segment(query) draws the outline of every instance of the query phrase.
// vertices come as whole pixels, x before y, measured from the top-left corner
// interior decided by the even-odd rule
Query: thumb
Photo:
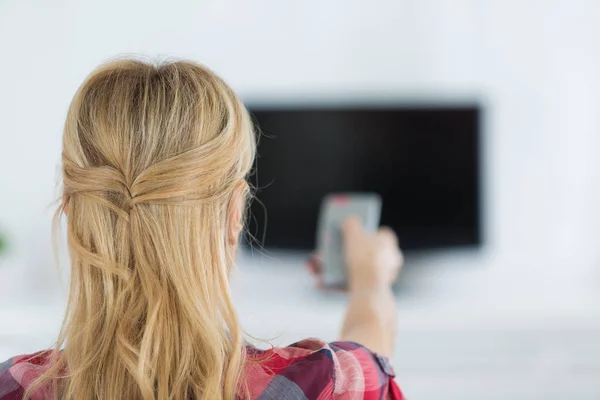
[[[342,225],[342,233],[345,242],[351,242],[357,238],[361,237],[364,233],[364,229],[360,218],[354,215],[346,218]]]

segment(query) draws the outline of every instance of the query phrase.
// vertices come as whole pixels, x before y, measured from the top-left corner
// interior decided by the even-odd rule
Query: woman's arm
[[[343,325],[340,340],[345,341],[352,341],[363,345],[373,351],[385,356],[390,357],[393,351],[395,333],[396,329],[396,306],[394,297],[392,292],[389,288],[385,288],[380,291],[354,292],[350,292],[350,302],[348,306]]]
[[[402,254],[398,246],[396,235],[389,228],[383,228],[372,234],[365,232],[360,221],[355,218],[350,218],[343,226],[345,257],[349,273],[349,290],[350,300],[342,328],[341,340],[356,342],[363,345],[373,351],[386,356],[391,356],[393,349],[396,326],[396,303],[391,287],[398,274],[403,262]]]

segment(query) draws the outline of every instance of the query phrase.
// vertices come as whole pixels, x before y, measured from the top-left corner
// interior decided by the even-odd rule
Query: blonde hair
[[[230,399],[239,395],[245,358],[244,339],[229,291],[229,273],[234,261],[234,252],[227,239],[228,207],[236,188],[244,183],[254,161],[255,141],[251,121],[242,103],[223,81],[204,67],[188,62],[148,63],[136,60],[119,60],[102,65],[85,80],[72,101],[65,124],[62,153],[64,194],[56,219],[66,210],[71,267],[68,308],[57,345],[51,369],[38,380],[28,395],[51,385],[53,396],[66,399]]]

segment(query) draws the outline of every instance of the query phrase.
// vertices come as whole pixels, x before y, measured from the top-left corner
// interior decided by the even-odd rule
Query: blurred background
[[[514,0],[278,1],[204,0],[152,1],[0,1],[0,333],[0,359],[52,346],[61,321],[65,298],[53,256],[50,220],[59,194],[58,181],[62,125],[71,97],[86,75],[101,62],[118,55],[139,54],[154,58],[183,58],[203,62],[228,81],[252,109],[276,111],[306,109],[391,109],[409,119],[414,111],[471,108],[474,123],[448,128],[447,135],[465,135],[476,142],[457,147],[449,164],[457,186],[448,193],[470,186],[472,221],[452,220],[459,226],[476,229],[474,237],[445,246],[411,246],[398,290],[399,322],[397,345],[392,361],[405,394],[412,399],[600,399],[600,158],[597,154],[600,147],[600,2],[581,0],[519,1]],[[317,291],[303,267],[311,235],[306,233],[286,248],[244,251],[234,281],[234,294],[247,333],[280,346],[310,335],[335,340],[345,304],[345,294]],[[421,195],[415,188],[429,186],[408,170],[395,176],[392,168],[389,184],[398,197],[384,204],[384,213],[406,209]],[[444,138],[446,123],[438,122],[430,132],[413,123],[403,136],[425,133]],[[277,223],[267,238],[274,244],[287,234]],[[452,164],[471,156],[467,175]],[[444,149],[429,145],[431,165]],[[445,207],[445,196],[438,196],[428,205]],[[439,121],[435,112],[424,121]],[[367,116],[376,122],[380,113]]]

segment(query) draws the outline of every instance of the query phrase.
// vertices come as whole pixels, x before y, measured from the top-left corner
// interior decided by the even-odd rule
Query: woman
[[[231,89],[208,69],[189,62],[173,62],[156,65],[134,60],[122,60],[103,65],[88,77],[71,102],[64,131],[62,156],[64,195],[56,217],[66,214],[71,262],[71,278],[68,307],[56,349],[15,357],[0,366],[0,399],[234,399],[356,399],[402,398],[386,358],[392,352],[395,306],[390,286],[402,264],[395,236],[389,229],[367,236],[357,219],[350,219],[344,229],[350,277],[350,301],[340,341],[330,344],[311,338],[287,347],[261,351],[246,344],[231,300],[229,282],[250,188],[245,180],[254,162],[255,138],[247,111]]]

